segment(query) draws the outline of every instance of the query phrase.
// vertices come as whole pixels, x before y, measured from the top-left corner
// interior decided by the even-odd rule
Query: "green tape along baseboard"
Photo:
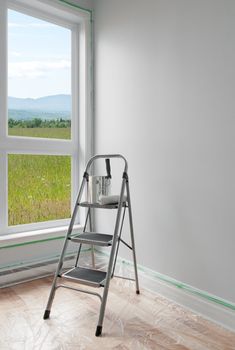
[[[235,304],[232,303],[203,291],[195,288],[184,283],[178,281],[168,276],[164,275],[145,267],[138,264],[138,270],[143,272],[150,277],[163,281],[178,288],[186,291],[197,296],[227,308],[231,310],[235,311]],[[19,247],[28,245],[32,244],[36,244],[53,240],[64,239],[63,235],[58,237],[54,237],[35,241],[30,241],[22,243],[5,246],[0,247],[0,249],[5,249]],[[19,263],[17,264],[0,267],[0,270],[8,268],[15,268],[24,265],[24,263]],[[132,267],[133,263],[127,260],[122,258],[118,258],[119,263],[121,263]],[[97,254],[101,254],[102,255],[107,256],[109,255],[98,250],[95,250]],[[92,250],[90,248],[82,250],[83,252]],[[49,258],[54,258],[59,257],[59,255]],[[71,256],[76,253],[70,253]]]
[[[204,291],[200,290],[197,289],[191,286],[186,284],[187,283],[180,282],[168,276],[159,273],[147,268],[138,265],[138,269],[143,272],[148,274],[155,278],[156,278],[172,285],[178,288],[205,299],[211,302],[221,305],[234,311],[235,311],[235,304],[233,304],[223,299],[210,294]],[[131,263],[126,261],[122,261],[122,263],[131,265]]]
[[[57,259],[58,260],[60,256],[60,253],[57,254],[52,256],[50,256],[41,258],[33,259],[35,260],[16,262],[18,263],[3,265],[5,266],[0,266],[0,271],[11,269],[15,269],[29,266],[30,265],[38,264],[43,263],[49,263],[53,260]],[[77,251],[73,251],[75,252],[69,252],[65,255],[65,259],[66,258],[72,257],[77,254]],[[91,248],[84,248],[80,251],[85,252],[90,252],[91,250]]]
[[[206,292],[193,287],[182,282],[176,280],[168,276],[162,274],[143,266],[138,264],[138,271],[144,272],[144,274],[155,279],[157,279],[165,282],[175,287],[186,291],[201,298],[214,303],[222,306],[228,309],[235,311],[235,304],[221,298],[213,295]],[[124,264],[128,266],[133,267],[133,263],[130,261],[120,257],[118,259],[119,263]],[[105,256],[109,256],[105,253],[100,251],[95,251]]]

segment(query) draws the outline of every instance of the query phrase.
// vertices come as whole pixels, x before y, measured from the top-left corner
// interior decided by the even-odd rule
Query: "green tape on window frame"
[[[93,19],[93,14],[92,10],[85,8],[69,1],[65,0],[57,0],[60,2],[68,5],[69,6],[79,9],[83,11],[85,11],[89,13],[90,14],[91,22]]]

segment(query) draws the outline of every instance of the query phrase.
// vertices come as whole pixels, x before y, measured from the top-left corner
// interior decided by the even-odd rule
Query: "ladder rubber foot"
[[[98,324],[95,335],[98,337],[99,336],[102,334],[102,326],[99,326]]]
[[[49,319],[50,314],[50,310],[45,310],[45,312],[43,318],[44,320]]]
[[[136,290],[136,294],[140,294],[140,291],[138,290]]]

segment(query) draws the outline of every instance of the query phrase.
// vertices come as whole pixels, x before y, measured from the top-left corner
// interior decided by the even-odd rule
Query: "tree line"
[[[71,126],[71,120],[63,119],[63,118],[47,120],[44,120],[40,118],[36,118],[27,120],[16,120],[12,118],[8,118],[8,127],[11,128],[70,128]]]

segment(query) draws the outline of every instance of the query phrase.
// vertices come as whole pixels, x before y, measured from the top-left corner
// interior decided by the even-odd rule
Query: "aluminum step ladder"
[[[111,278],[115,277],[114,273],[120,244],[122,243],[132,250],[134,267],[135,279],[126,278],[135,281],[136,287],[136,293],[139,294],[139,287],[136,256],[132,215],[128,174],[128,165],[126,160],[121,154],[111,154],[109,155],[97,155],[93,157],[88,161],[73,212],[68,230],[65,239],[62,251],[54,277],[48,301],[44,315],[44,320],[49,318],[52,305],[56,290],[59,288],[66,288],[97,296],[101,302],[99,317],[95,335],[99,337],[102,333],[102,329],[109,287]],[[109,162],[111,158],[121,158],[124,162],[124,169],[122,179],[121,189],[118,203],[101,205],[97,203],[81,202],[81,200],[85,186],[89,181],[89,172],[94,161],[103,157],[106,162],[106,166],[107,172],[110,172],[110,164]],[[107,269],[107,271],[96,270],[94,267],[94,254],[93,257],[93,269],[87,268],[78,265],[82,244],[88,244],[94,246],[111,247]],[[117,210],[114,232],[112,235],[108,234],[92,232],[91,210],[95,209],[110,209]],[[63,271],[63,264],[65,255],[69,242],[79,243],[79,246],[74,267],[66,271]],[[87,208],[87,212],[83,232],[72,236],[73,228],[79,207],[83,207]],[[80,284],[95,287],[103,287],[103,292],[102,296],[98,293],[88,290],[73,287],[64,284],[58,283],[58,279],[61,280],[66,279],[72,282],[76,282]],[[131,246],[121,238],[126,209],[128,209],[130,230]],[[87,231],[88,221],[89,223],[89,230]],[[107,170],[107,163],[109,168]]]

